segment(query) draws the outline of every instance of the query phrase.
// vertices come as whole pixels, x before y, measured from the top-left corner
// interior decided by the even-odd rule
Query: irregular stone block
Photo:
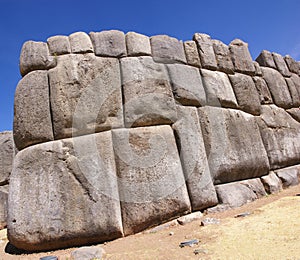
[[[193,38],[196,43],[198,48],[198,52],[200,57],[201,63],[202,68],[213,70],[217,70],[218,67],[217,64],[216,56],[215,55],[212,41],[209,35],[205,34],[198,33],[194,34]]]
[[[196,108],[177,106],[178,116],[179,119],[172,125],[177,139],[177,144],[179,148],[180,157],[185,178],[193,210],[201,210],[216,205],[218,200],[212,180],[206,155],[202,133]]]
[[[219,70],[228,74],[234,74],[234,67],[232,62],[230,53],[229,48],[227,45],[222,42],[218,40],[212,40],[213,44],[213,46]]]
[[[97,57],[92,54],[72,54],[58,57],[58,63],[57,67],[49,71],[49,79],[51,91],[51,103],[54,133],[55,139],[59,139],[102,131],[114,128],[123,127],[123,115],[120,70],[118,59]]]
[[[71,48],[69,40],[69,37],[67,36],[57,35],[59,36],[53,36],[47,39],[47,41],[49,49],[51,55],[60,55],[67,54],[71,52]]]
[[[168,76],[167,68],[163,64],[155,63],[151,57],[129,57],[121,59],[121,69],[122,73],[125,117],[125,123],[127,127],[136,126],[143,126],[163,124],[170,124],[176,121],[177,117],[175,102],[173,97],[171,85]]]
[[[47,70],[56,66],[56,61],[54,57],[50,56],[47,44],[43,42],[28,41],[23,44],[20,57],[20,72],[22,76],[24,76],[28,73],[35,70]]]
[[[262,71],[260,66],[258,62],[254,61],[253,61],[255,68],[255,75],[258,76],[262,76]]]
[[[7,221],[8,203],[8,199],[9,185],[4,185],[6,186],[0,186],[0,229],[4,229],[7,225]]]
[[[47,71],[33,71],[25,76],[18,84],[15,92],[14,107],[14,121],[13,125],[14,133],[14,141],[18,150],[21,150],[26,147],[35,144],[50,141],[54,139],[53,135],[49,97],[49,89]]]
[[[11,191],[8,200],[9,209],[8,218],[8,239],[15,247],[30,251],[51,250],[66,247],[71,247],[87,244],[97,243],[121,237],[123,233],[115,163],[112,142],[112,136],[110,131],[101,133],[40,144],[30,147],[18,153],[15,158],[13,171],[11,177],[10,187]]]
[[[91,32],[90,35],[94,48],[96,56],[121,57],[122,57],[127,55],[125,38],[125,34],[123,32],[116,30],[108,30],[110,31],[95,32]]]
[[[12,170],[13,161],[14,157],[14,152],[15,154],[14,148],[13,133],[10,131],[6,131],[4,132],[0,132],[0,185],[3,185],[8,183],[9,182],[9,178]]]
[[[173,89],[173,92],[175,99],[184,105],[195,106],[204,106],[206,103],[206,94],[203,86],[199,69],[191,66],[179,64],[174,64],[170,65],[167,65]]]
[[[207,104],[212,106],[236,108],[238,107],[237,101],[233,90],[228,77],[225,73],[220,72],[201,69],[202,78],[204,87],[207,95]]]
[[[251,76],[250,76],[243,74],[237,73],[233,75],[229,75],[230,80],[239,106],[242,110],[248,113],[255,115],[259,115],[261,107],[260,102],[260,98],[257,90]]]
[[[104,249],[99,246],[95,246],[97,247],[82,247],[75,250],[71,253],[71,260],[88,260],[86,259],[93,260],[101,260],[105,253]]]
[[[299,66],[297,62],[297,61],[294,60],[291,56],[287,55],[284,58],[285,61],[290,71],[291,72],[297,74],[299,73]]]
[[[292,108],[285,111],[288,112],[296,121],[300,122],[300,108]]]
[[[271,52],[266,50],[263,50],[256,59],[256,62],[258,62],[260,66],[274,68],[272,69],[277,69],[277,68],[274,61],[273,56]]]
[[[291,186],[295,186],[299,184],[300,178],[300,166],[298,165],[290,167],[289,167],[277,170],[275,170],[275,172],[282,182],[283,188],[287,188]]]
[[[300,105],[300,90],[298,93],[298,90],[295,84],[294,85],[294,81],[290,78],[285,78],[287,86],[288,86],[289,92],[292,99],[292,105],[295,107],[299,107]]]
[[[185,53],[187,62],[187,64],[198,67],[200,68],[201,66],[200,59],[195,41],[185,41],[184,44]]]
[[[273,103],[272,97],[268,87],[264,79],[260,77],[255,76],[253,79],[254,82],[259,95],[261,104],[269,104]]]
[[[232,60],[235,68],[235,71],[247,74],[253,76],[255,73],[255,66],[252,60],[252,58],[248,49],[248,44],[239,39],[235,39],[229,44],[229,48],[231,53]]]
[[[261,138],[259,129],[256,123],[255,117],[242,111],[211,107],[202,107],[198,109],[202,132],[211,175],[215,184],[219,184],[234,181],[258,177],[265,175],[269,172],[269,164],[267,155]]]
[[[286,77],[290,77],[291,76],[291,72],[290,72],[284,59],[281,55],[273,52],[272,54],[273,56],[274,61],[276,65],[277,69],[282,75]]]
[[[292,107],[292,101],[288,87],[282,75],[276,70],[270,68],[264,67],[262,67],[263,75],[264,80],[265,80],[270,91],[272,95],[274,103],[279,107],[288,108]]]
[[[200,220],[203,216],[203,214],[199,211],[195,211],[197,212],[193,212],[187,215],[181,217],[177,219],[177,220],[180,225],[184,225],[188,223],[190,223],[194,221]]]
[[[190,202],[180,161],[176,146],[174,135],[170,126],[156,126],[152,127],[147,127],[128,129],[121,129],[113,130],[113,138],[117,169],[118,173],[118,182],[124,231],[125,235],[136,233],[152,226],[157,225],[190,212]]]
[[[270,169],[276,169],[300,163],[300,124],[291,117],[285,110],[274,105],[263,105],[262,108],[262,112],[260,118],[257,122],[259,123],[261,134],[268,156],[270,164]]]
[[[292,73],[291,79],[293,82],[295,86],[298,91],[299,96],[300,94],[300,76],[299,76],[296,74]]]
[[[164,63],[175,63],[177,62],[184,63],[188,62],[186,60],[183,44],[182,41],[176,40],[178,39],[165,35],[159,35],[155,36],[152,36],[150,39],[152,51],[152,56],[154,60],[154,61]]]
[[[128,56],[134,56],[151,55],[151,48],[150,41],[149,37],[138,33],[132,32],[128,32],[125,37],[126,39],[127,52]]]
[[[269,175],[261,177],[261,180],[264,186],[264,187],[268,194],[270,194],[279,193],[282,189],[282,183],[281,181],[273,171],[269,173]]]
[[[93,47],[91,41],[89,37],[86,33],[82,32],[77,32],[70,35],[69,34],[69,39],[72,53],[88,53],[93,52]]]

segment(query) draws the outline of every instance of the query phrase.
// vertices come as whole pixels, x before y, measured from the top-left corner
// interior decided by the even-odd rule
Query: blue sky
[[[110,29],[118,29],[124,31],[135,31],[150,36],[160,34],[166,34],[182,40],[190,40],[195,32],[201,32],[209,34],[212,38],[221,40],[227,44],[235,38],[239,38],[249,43],[249,48],[253,58],[257,57],[261,50],[265,49],[283,54],[289,54],[294,58],[300,61],[300,0],[253,0],[249,1],[237,0],[204,1],[200,0],[187,0],[183,1],[171,0],[115,0],[82,0],[0,0],[0,31],[1,35],[0,44],[0,131],[12,129],[13,115],[13,99],[16,86],[21,77],[18,66],[20,51],[23,43],[28,40],[46,41],[48,37],[55,35],[68,35],[77,31],[100,31]]]

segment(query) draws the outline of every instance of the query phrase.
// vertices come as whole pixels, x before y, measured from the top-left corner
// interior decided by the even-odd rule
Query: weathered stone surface
[[[8,183],[10,174],[11,174],[14,156],[15,150],[14,152],[14,148],[13,133],[10,131],[6,131],[4,132],[0,132],[0,185],[3,185]]]
[[[291,117],[285,110],[274,105],[263,105],[262,108],[262,112],[260,118],[256,121],[259,123],[261,134],[268,156],[270,164],[270,169],[276,169],[300,163],[300,124]]]
[[[108,30],[110,31],[93,32],[89,33],[94,47],[95,54],[98,56],[118,57],[122,57],[127,55],[125,38],[125,34],[123,32],[116,30]]]
[[[47,39],[47,41],[49,49],[51,55],[58,55],[67,54],[71,52],[71,48],[69,40],[69,37],[67,36],[57,35],[59,36],[53,36]]]
[[[49,99],[49,91],[47,71],[34,71],[26,75],[18,84],[15,92],[14,107],[14,141],[18,151],[30,145],[49,141],[53,139],[53,135]]]
[[[259,129],[255,121],[255,117],[242,111],[211,107],[202,107],[198,109],[201,126],[211,175],[215,184],[219,184],[234,181],[263,176],[269,172],[269,164],[268,159],[260,134]]]
[[[152,51],[152,55],[153,59],[157,62],[166,63],[175,63],[177,62],[184,63],[188,62],[186,60],[183,44],[183,43],[177,39],[166,35],[155,35],[157,36],[152,36],[150,39]]]
[[[167,65],[169,73],[171,83],[173,88],[173,92],[175,99],[184,105],[195,106],[204,106],[206,103],[206,94],[203,86],[199,69],[191,66],[178,64]]]
[[[272,194],[280,192],[282,189],[282,183],[281,181],[273,171],[269,173],[269,175],[261,177],[261,180],[267,193]]]
[[[292,73],[291,79],[293,82],[295,86],[298,91],[299,96],[300,94],[300,76],[299,76],[296,74]]]
[[[203,214],[199,211],[195,211],[197,212],[193,212],[187,215],[181,217],[177,219],[177,220],[180,225],[184,225],[188,223],[190,223],[194,221],[200,220],[203,216]]]
[[[178,116],[178,121],[172,125],[177,139],[177,144],[179,148],[180,157],[192,206],[192,210],[201,210],[216,205],[218,201],[215,190],[210,173],[209,167],[206,155],[202,133],[196,108],[177,106]]]
[[[250,113],[254,115],[259,115],[260,113],[261,108],[260,99],[259,95],[251,76],[250,76],[243,74],[237,73],[233,75],[229,75],[230,80],[239,106],[242,110],[248,113]]]
[[[254,82],[259,95],[261,104],[272,104],[273,102],[271,94],[267,85],[264,79],[260,77],[255,76],[253,79]]]
[[[262,71],[260,66],[258,62],[254,61],[253,61],[255,68],[255,75],[258,76],[262,76]]]
[[[125,37],[126,41],[127,51],[128,56],[134,56],[151,55],[151,48],[150,41],[149,37],[138,33],[132,32],[128,32]]]
[[[28,41],[23,44],[20,57],[20,72],[22,76],[24,76],[28,73],[35,70],[47,70],[56,66],[56,62],[55,57],[51,56],[50,56],[47,44],[43,42]]]
[[[101,260],[105,253],[104,249],[98,246],[94,246],[96,247],[82,247],[77,249],[72,252],[71,253],[71,260]]]
[[[297,74],[298,74],[300,69],[299,70],[299,66],[297,62],[297,61],[294,60],[291,56],[287,55],[284,58],[285,61],[290,71],[291,72]]]
[[[86,33],[82,32],[77,32],[70,35],[69,34],[69,39],[72,53],[86,53],[93,52],[93,48],[92,43],[89,37]]]
[[[217,70],[218,67],[216,57],[215,55],[212,41],[209,35],[205,34],[198,33],[194,34],[193,38],[197,45],[200,58],[201,62],[201,67],[207,69],[213,70]]]
[[[160,224],[190,211],[190,203],[183,173],[172,130],[170,126],[156,126],[152,127],[148,127],[128,129],[121,129],[113,130],[113,138],[117,169],[118,173],[118,182],[121,204],[124,232],[126,235],[135,233],[152,226]]]
[[[163,124],[170,124],[176,121],[177,117],[175,102],[173,96],[167,70],[164,64],[155,63],[151,57],[129,57],[121,59],[121,69],[122,73],[125,116],[125,122],[126,126],[143,126]]]
[[[293,166],[277,170],[275,170],[275,172],[282,182],[283,188],[287,188],[291,186],[295,186],[299,184],[300,180],[300,166],[298,165],[294,166]]]
[[[290,77],[291,76],[291,72],[290,72],[284,59],[280,54],[272,52],[274,53],[272,53],[274,61],[278,71],[284,76],[286,77]]]
[[[286,110],[292,117],[300,123],[300,108],[292,108],[287,110]]]
[[[230,53],[229,48],[227,45],[222,42],[218,40],[212,40],[213,44],[213,46],[217,62],[218,68],[219,70],[228,74],[234,74],[234,66],[232,62]]]
[[[123,127],[121,83],[119,61],[114,58],[109,58],[97,57],[92,54],[72,54],[58,57],[58,63],[57,67],[49,71],[49,79],[51,91],[51,104],[55,139],[59,139],[79,135],[97,132],[113,128]]]
[[[187,62],[187,64],[198,67],[200,68],[201,66],[200,59],[195,41],[185,41],[184,44],[185,53]]]
[[[10,182],[10,187],[14,192],[9,193],[8,234],[9,241],[18,248],[26,250],[48,250],[60,248],[101,242],[117,238],[123,235],[117,180],[111,131],[69,139],[60,140],[36,145],[19,152],[16,156]]]
[[[285,78],[290,94],[290,95],[292,99],[292,105],[295,107],[299,107],[300,105],[300,92],[298,92],[298,89],[294,83],[294,81],[290,78]]]
[[[260,66],[274,68],[272,69],[277,69],[277,68],[274,61],[273,56],[271,52],[266,50],[263,50],[256,59],[256,62],[258,62]]]
[[[8,200],[9,185],[4,185],[6,186],[0,186],[0,229],[2,229],[6,227],[7,223],[7,219],[8,203],[7,204]]]
[[[235,39],[229,44],[229,48],[230,50],[233,63],[237,72],[241,72],[250,75],[254,75],[255,73],[255,66],[252,60],[252,58],[249,52],[248,48],[248,44],[239,39]]]
[[[276,70],[271,68],[263,67],[262,66],[263,76],[264,80],[265,80],[270,91],[274,102],[277,106],[285,108],[289,108],[292,107],[292,99],[287,85],[282,75]]]
[[[203,69],[201,69],[202,78],[204,87],[207,95],[207,103],[208,105],[220,107],[220,106],[224,107],[237,108],[238,106],[236,98],[228,77],[225,73],[216,71],[212,71]]]

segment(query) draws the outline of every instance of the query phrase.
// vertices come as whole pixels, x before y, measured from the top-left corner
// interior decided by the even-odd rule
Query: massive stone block
[[[200,68],[201,66],[200,59],[195,41],[185,41],[184,44],[185,53],[187,62],[187,64],[198,67]]]
[[[282,182],[283,188],[287,188],[291,186],[295,186],[299,184],[300,180],[300,165],[296,165],[294,166],[293,166],[281,169],[275,170],[275,172]]]
[[[47,71],[33,71],[25,76],[18,84],[15,92],[14,107],[14,139],[17,149],[20,150],[30,145],[50,141],[54,139],[53,134],[51,118],[49,98],[49,89]]]
[[[114,58],[107,58],[97,57],[92,54],[72,54],[58,57],[58,63],[57,67],[49,71],[49,76],[54,133],[55,139],[60,139],[83,134],[93,133],[113,128],[123,127],[123,121],[121,83],[119,61]]]
[[[293,82],[295,86],[298,91],[299,96],[300,94],[300,76],[296,75],[298,74],[292,73],[291,79]]]
[[[204,69],[201,69],[201,73],[203,78],[203,83],[207,96],[207,103],[208,105],[220,107],[220,106],[224,107],[237,108],[238,106],[236,98],[228,77],[225,73],[220,72],[216,71],[212,71]]]
[[[175,99],[179,101],[182,105],[199,106],[204,106],[206,103],[206,94],[203,86],[199,69],[191,66],[179,64],[175,64],[171,65],[167,65],[169,73]]]
[[[49,49],[51,55],[60,55],[67,54],[71,52],[71,48],[69,38],[68,36],[57,35],[59,36],[53,36],[47,39],[47,41]]]
[[[288,112],[296,121],[300,122],[300,108],[292,108],[285,111]]]
[[[300,124],[291,117],[285,110],[274,105],[263,105],[262,108],[262,112],[260,118],[256,121],[259,123],[261,134],[268,156],[270,164],[271,169],[276,169],[300,163]]]
[[[222,42],[218,40],[213,40],[213,46],[219,70],[226,73],[231,74],[235,73],[234,72],[234,66],[232,62],[230,53],[229,48],[227,45]]]
[[[86,33],[82,32],[75,32],[69,36],[69,39],[72,53],[86,53],[93,52],[93,48],[92,43],[89,37]]]
[[[272,53],[274,61],[278,70],[282,75],[286,77],[290,77],[291,76],[291,72],[290,72],[284,59],[280,54],[272,52],[274,53]]]
[[[255,76],[262,76],[262,73],[261,68],[258,62],[254,61],[253,61],[255,68]]]
[[[8,183],[12,168],[15,150],[14,152],[14,145],[13,136],[12,132],[8,131],[4,132],[0,132],[0,185],[3,185]]]
[[[272,97],[268,87],[264,79],[260,77],[255,76],[253,79],[254,82],[259,95],[261,104],[269,104],[273,103]]]
[[[177,106],[178,116],[178,121],[172,125],[174,129],[183,170],[185,177],[193,211],[200,210],[216,205],[218,203],[218,199],[216,193],[212,180],[206,155],[202,133],[196,108]]]
[[[19,152],[16,156],[10,184],[8,223],[8,233],[9,241],[18,248],[26,250],[47,250],[93,243],[98,243],[123,236],[117,181],[111,131],[96,134],[50,142],[33,146]]]
[[[261,180],[267,193],[272,194],[277,193],[281,191],[283,187],[282,188],[282,183],[279,177],[272,171],[269,173],[271,174],[261,177]]]
[[[290,55],[286,55],[284,58],[285,61],[290,71],[291,72],[297,74],[298,74],[300,69],[298,64],[297,61],[294,60]]]
[[[170,124],[176,121],[177,117],[176,108],[171,86],[166,68],[164,64],[155,63],[151,57],[129,57],[121,59],[122,82],[124,99],[125,121],[126,126],[143,126],[163,124]]]
[[[298,89],[294,82],[291,78],[285,78],[287,86],[288,86],[289,92],[292,99],[292,103],[293,107],[299,107],[300,105],[300,91],[298,91]]]
[[[275,64],[275,60],[274,62],[273,56],[271,52],[266,50],[263,50],[256,59],[256,62],[258,62],[260,66],[274,68],[272,69],[277,69],[276,65]]]
[[[190,203],[186,186],[185,180],[176,146],[174,135],[170,126],[156,126],[152,127],[147,127],[131,129],[121,129],[113,130],[113,138],[117,169],[118,173],[118,182],[124,231],[125,235],[132,234],[140,231],[151,226],[160,224],[190,211]]]
[[[210,171],[215,184],[223,183],[257,177],[263,176],[269,172],[269,165],[268,158],[260,134],[259,129],[254,116],[248,114],[241,111],[235,110],[211,107],[204,107],[198,109],[207,156],[210,168]]]
[[[127,52],[128,56],[134,56],[151,55],[151,48],[150,41],[149,37],[138,33],[132,32],[128,32],[125,37],[126,38],[126,42]]]
[[[0,229],[2,229],[6,227],[7,225],[7,221],[8,203],[8,199],[9,185],[4,185],[6,186],[0,186]]]

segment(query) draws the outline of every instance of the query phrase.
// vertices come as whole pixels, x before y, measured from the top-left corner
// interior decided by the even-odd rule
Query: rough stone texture
[[[201,69],[202,78],[204,87],[207,95],[207,103],[208,105],[220,107],[220,106],[224,107],[237,108],[238,106],[236,98],[228,77],[225,73],[216,71],[212,71],[203,69]]]
[[[98,56],[119,57],[122,57],[127,55],[125,38],[125,34],[123,32],[116,30],[108,30],[110,31],[95,32],[91,32],[90,35],[94,48],[95,54]]]
[[[206,103],[206,94],[203,86],[199,69],[194,67],[180,64],[167,65],[169,73],[171,83],[173,88],[173,92],[175,99],[184,105],[195,106],[204,106]]]
[[[278,71],[271,68],[263,67],[262,66],[263,76],[263,77],[266,82],[272,96],[274,102],[277,106],[285,108],[288,108],[292,107],[292,99],[287,85],[283,77]]]
[[[248,113],[255,115],[259,115],[261,110],[260,97],[251,76],[246,75],[244,74],[236,73],[233,75],[229,75],[230,80],[239,106],[242,110]]]
[[[119,61],[114,58],[107,58],[97,57],[92,54],[72,54],[58,57],[58,63],[57,67],[49,71],[49,76],[53,122],[54,133],[55,139],[59,139],[79,135],[97,132],[113,128],[123,127],[122,95],[121,92],[121,83]]]
[[[47,70],[51,68],[56,66],[56,61],[55,57],[51,56],[50,56],[47,44],[43,42],[28,41],[23,44],[20,57],[20,72],[22,76],[24,76],[28,73],[35,70]]]
[[[2,229],[6,227],[7,223],[7,219],[8,203],[8,199],[9,185],[4,185],[6,186],[0,186],[0,229]]]
[[[261,180],[264,186],[264,187],[268,194],[272,194],[280,192],[282,189],[282,183],[281,181],[273,171],[271,171],[269,175],[261,177]]]
[[[300,69],[299,70],[299,66],[297,62],[297,61],[294,60],[291,56],[287,55],[284,58],[285,61],[290,71],[291,72],[297,74],[298,74]]]
[[[260,66],[274,68],[272,69],[277,69],[277,68],[274,61],[273,56],[271,52],[266,50],[263,50],[256,59],[256,62],[258,62]]]
[[[282,182],[283,188],[287,188],[291,186],[295,186],[299,184],[300,180],[300,166],[298,165],[290,167],[289,167],[277,170],[275,170],[275,172]]]
[[[211,107],[204,107],[198,109],[201,126],[211,175],[215,184],[219,184],[234,181],[263,176],[269,172],[269,164],[268,159],[260,134],[259,129],[255,121],[255,117],[241,111],[235,110]]]
[[[47,41],[49,49],[51,55],[58,55],[67,54],[71,52],[71,48],[69,40],[69,37],[67,36],[57,35],[59,36],[53,36],[47,39]]]
[[[104,249],[98,246],[94,247],[82,247],[75,250],[71,253],[71,260],[101,260],[105,253]]]
[[[276,65],[277,69],[282,75],[286,77],[290,77],[291,76],[291,72],[290,72],[284,59],[280,54],[272,52],[274,53],[272,53],[274,61]]]
[[[255,76],[253,79],[254,83],[259,95],[261,104],[272,104],[273,102],[271,94],[267,85],[265,81],[265,80],[260,77]]]
[[[262,112],[260,118],[256,121],[259,123],[261,134],[268,156],[270,164],[271,169],[276,169],[300,163],[300,124],[291,117],[285,110],[274,105],[263,105],[262,108]]]
[[[150,38],[152,53],[153,58],[156,62],[167,63],[177,63],[175,62],[186,63],[186,59],[183,45],[182,41],[180,41],[175,38],[165,35],[156,35],[158,36],[153,36]]]
[[[295,86],[298,91],[299,96],[300,94],[300,76],[299,76],[296,74],[292,73],[291,79],[293,82]]]
[[[229,48],[230,50],[233,63],[237,72],[241,72],[246,74],[253,75],[255,74],[255,67],[248,49],[248,44],[239,39],[235,39],[229,44]]]
[[[217,70],[218,67],[216,57],[215,55],[212,41],[209,35],[205,34],[197,33],[195,34],[194,34],[193,38],[196,43],[198,48],[198,52],[200,57],[201,63],[202,68],[213,70]]]
[[[49,91],[47,71],[33,71],[25,76],[18,84],[15,92],[14,107],[14,123],[13,127],[14,133],[14,141],[18,151],[30,145],[49,141],[54,139],[53,135],[49,99]]]
[[[253,61],[255,68],[255,75],[258,76],[262,76],[262,71],[260,66],[258,62],[254,61]]]
[[[203,140],[201,128],[196,108],[177,106],[178,116],[178,121],[172,125],[177,139],[177,145],[179,148],[180,157],[185,178],[193,210],[201,210],[216,205],[218,201],[211,177]]]
[[[155,126],[132,129],[123,129],[113,130],[113,138],[117,169],[118,173],[118,182],[121,204],[124,231],[125,235],[133,234],[149,227],[160,224],[190,211],[190,202],[180,161],[176,146],[174,135],[170,126]]]
[[[213,46],[219,70],[226,73],[230,74],[234,74],[234,66],[232,62],[230,53],[229,48],[227,45],[222,42],[218,40],[212,40],[213,44]]]
[[[121,69],[122,73],[125,117],[125,125],[129,127],[134,126],[143,126],[163,124],[170,124],[176,121],[177,117],[175,102],[173,96],[167,70],[164,64],[155,63],[151,57],[128,57],[121,59]]]
[[[48,250],[85,244],[102,242],[123,236],[117,181],[111,131],[101,133],[40,144],[30,147],[18,153],[15,158],[13,171],[11,176],[10,187],[14,192],[9,193],[8,234],[9,240],[15,247],[26,250]]]
[[[187,64],[198,67],[200,68],[201,66],[200,59],[195,41],[185,41],[184,44],[185,53],[187,62]]]
[[[177,220],[180,225],[184,225],[188,223],[190,223],[194,221],[200,220],[203,216],[203,215],[200,211],[196,211],[196,212],[191,213],[187,215],[181,217],[177,219]]]
[[[128,32],[125,37],[126,41],[127,51],[128,56],[134,56],[151,55],[151,48],[150,41],[149,37],[138,33],[132,32]]]
[[[286,110],[294,119],[300,123],[300,108],[292,108],[287,110]]]
[[[86,33],[82,32],[77,32],[70,35],[69,34],[69,39],[72,53],[86,53],[93,52],[93,47],[91,41],[89,37]]]
[[[291,78],[285,78],[290,94],[290,95],[292,99],[292,105],[295,107],[299,107],[300,105],[300,92],[296,86],[294,82]]]
[[[13,135],[11,131],[6,131],[4,132],[0,132],[0,185],[3,185],[8,183],[12,168],[15,150],[14,152],[14,146]]]

